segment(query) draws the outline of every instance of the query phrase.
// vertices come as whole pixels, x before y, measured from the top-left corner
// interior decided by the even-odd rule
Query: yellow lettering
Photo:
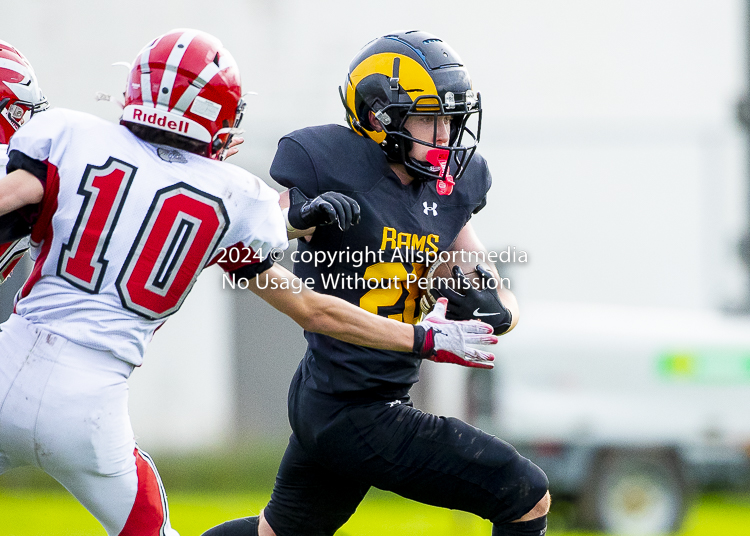
[[[386,244],[389,243],[391,249],[397,249],[396,240],[397,232],[395,228],[385,227],[383,229],[383,236],[381,245],[380,250],[386,250]]]
[[[437,252],[438,250],[439,236],[434,234],[431,234],[427,236],[427,245],[433,250],[431,251]],[[434,243],[433,241],[434,238]]]
[[[413,233],[399,232],[395,228],[389,227],[384,227],[380,249],[384,251],[391,249],[409,248],[420,251],[430,251],[438,252],[439,235],[434,234],[430,234],[426,236],[421,236]]]
[[[412,249],[420,251],[424,251],[426,236],[421,236],[413,234],[411,239]]]
[[[398,239],[397,244],[398,248],[404,247],[409,248],[411,237],[412,236],[408,233],[398,233],[397,237]]]

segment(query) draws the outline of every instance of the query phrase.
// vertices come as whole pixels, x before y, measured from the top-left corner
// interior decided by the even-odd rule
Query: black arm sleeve
[[[32,158],[17,150],[11,150],[9,154],[9,160],[6,166],[7,173],[10,173],[18,169],[22,169],[29,172],[38,178],[44,187],[46,188],[47,176],[47,163]]]
[[[4,243],[12,241],[30,234],[31,228],[36,221],[39,213],[39,204],[23,207],[0,217],[0,243]],[[22,169],[31,173],[41,181],[43,187],[46,187],[47,175],[47,164],[38,160],[29,157],[25,154],[17,150],[11,150],[9,154],[9,161],[6,168],[8,174],[18,169]]]

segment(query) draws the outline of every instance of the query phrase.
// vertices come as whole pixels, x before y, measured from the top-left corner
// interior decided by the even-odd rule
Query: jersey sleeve
[[[0,226],[4,230],[2,240],[18,238],[29,233],[40,218],[45,205],[50,206],[50,197],[47,183],[50,176],[56,176],[57,165],[61,159],[69,134],[65,113],[61,110],[51,110],[40,114],[36,114],[13,135],[8,146],[8,162],[6,168],[8,173],[21,169],[30,172],[41,182],[45,192],[42,203],[24,207],[6,216],[15,222],[12,228],[8,224],[10,220],[2,222]],[[4,233],[11,232],[10,236]]]
[[[317,197],[321,193],[319,188],[318,177],[313,160],[303,146],[297,141],[290,137],[284,137],[280,141],[270,169],[270,175],[278,183],[288,188],[297,187],[307,196],[311,198]]]
[[[256,177],[252,177],[253,182],[249,183],[243,203],[237,207],[239,216],[234,219],[232,232],[224,247],[220,247],[219,251],[210,264],[217,263],[226,273],[241,270],[240,274],[244,276],[254,275],[270,268],[277,255],[288,247],[286,225],[278,202],[279,194]]]
[[[57,165],[63,153],[70,134],[70,130],[64,110],[50,110],[35,115],[14,134],[9,143],[9,154],[11,158],[9,166],[13,164],[12,153],[17,151],[29,159],[40,162],[47,162]]]

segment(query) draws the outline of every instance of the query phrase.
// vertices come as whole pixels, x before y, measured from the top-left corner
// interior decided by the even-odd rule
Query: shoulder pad
[[[390,168],[383,152],[376,142],[358,135],[347,127],[332,124],[307,128],[293,132],[281,139],[293,140],[306,152],[317,174],[319,191],[333,190],[343,192],[367,192],[377,182],[390,172]]]

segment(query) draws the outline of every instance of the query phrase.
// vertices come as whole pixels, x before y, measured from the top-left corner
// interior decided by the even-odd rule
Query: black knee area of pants
[[[507,523],[500,525],[493,525],[492,536],[542,536],[546,533],[547,525],[547,515],[525,522]]]
[[[519,456],[510,473],[512,477],[507,478],[505,485],[511,485],[514,492],[514,507],[502,510],[500,515],[487,517],[496,526],[502,526],[522,517],[532,510],[544,497],[549,489],[549,481],[544,471],[528,459]]]
[[[259,516],[254,516],[252,517],[242,518],[226,522],[218,526],[214,527],[203,533],[203,536],[258,536]]]

